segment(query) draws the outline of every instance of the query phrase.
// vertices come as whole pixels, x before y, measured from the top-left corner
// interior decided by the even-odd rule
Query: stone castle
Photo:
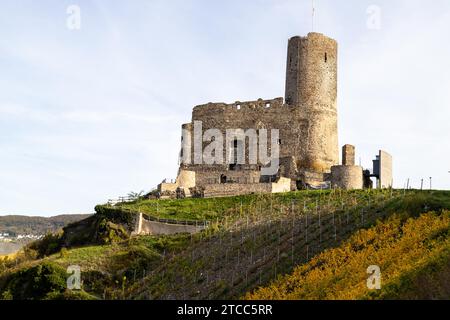
[[[196,106],[193,110],[191,122],[183,125],[182,147],[179,172],[176,181],[171,183],[163,182],[158,187],[159,195],[163,197],[183,197],[194,196],[207,197],[226,196],[255,193],[285,192],[308,188],[329,188],[358,189],[373,187],[371,177],[377,178],[377,187],[382,188],[392,187],[392,157],[387,153],[381,150],[375,161],[372,173],[355,164],[355,147],[346,144],[342,150],[342,165],[339,165],[337,102],[337,85],[338,45],[336,41],[319,33],[310,33],[305,37],[296,36],[290,39],[288,43],[285,98],[278,98],[267,100],[261,99],[254,101],[237,101],[231,104],[221,103],[212,103]],[[269,131],[274,129],[279,130],[275,145],[268,143],[267,152],[271,153],[276,149],[278,157],[276,171],[268,175],[263,170],[270,164],[262,161],[254,163],[249,162],[251,139],[244,134],[237,134],[236,128],[258,132],[264,129]],[[191,147],[196,144],[193,137],[200,132],[200,143],[202,150],[215,140],[204,136],[211,128],[224,133],[234,130],[235,135],[233,139],[227,139],[225,148],[221,150],[223,162],[205,163],[191,160],[200,158]],[[261,147],[261,139],[256,144]]]

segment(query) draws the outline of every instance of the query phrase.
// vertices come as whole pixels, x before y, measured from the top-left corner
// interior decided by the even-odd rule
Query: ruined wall
[[[188,188],[186,189],[192,188],[196,186],[196,174],[194,171],[180,170],[176,182],[177,186],[183,188]]]
[[[379,187],[383,189],[384,188],[390,188],[392,185],[393,180],[392,171],[392,156],[388,153],[384,151],[380,150],[379,154],[380,166],[380,172]]]
[[[211,184],[217,184],[224,183],[224,181],[228,183],[260,183],[261,172],[258,170],[237,170],[239,171],[228,170],[224,168],[215,168],[210,170],[206,170],[198,165],[196,175],[196,186],[203,186]]]
[[[296,158],[291,156],[291,157],[280,158],[280,176],[296,180],[298,177],[298,173],[297,162]]]
[[[268,193],[272,192],[272,184],[268,183],[262,183],[258,184],[223,184],[209,185],[205,186],[204,195],[205,198],[218,197],[223,197],[239,195],[251,194]]]
[[[363,168],[359,166],[333,166],[331,169],[331,177],[332,187],[347,190],[363,189]]]
[[[287,192],[291,191],[291,179],[282,177],[275,182],[269,183],[260,183],[248,184],[236,183],[205,185],[204,195],[206,198],[211,197],[222,197],[240,195],[250,194],[269,193],[280,193]]]
[[[176,192],[178,185],[175,183],[162,183],[158,185],[158,190],[160,193],[167,192]]]
[[[355,164],[355,147],[352,145],[347,145],[344,145],[342,149],[342,164],[346,166],[354,166]]]
[[[247,135],[236,135],[237,139],[244,142],[245,165],[238,168],[236,172],[230,171],[228,164],[197,165],[192,163],[194,159],[194,122],[198,121],[202,123],[201,133],[205,133],[208,129],[219,129],[223,136],[225,149],[222,156],[225,162],[231,159],[232,141],[225,140],[227,130],[234,129],[254,129],[254,133],[258,134],[260,129],[267,129],[267,155],[270,156],[272,151],[271,144],[271,129],[279,129],[279,137],[275,142],[279,148],[280,158],[290,158],[285,167],[291,178],[295,178],[296,164],[292,154],[303,154],[303,139],[307,131],[307,119],[301,119],[301,113],[287,105],[283,104],[283,97],[269,100],[259,100],[243,102],[236,102],[231,104],[219,103],[213,103],[197,106],[193,109],[192,123],[183,125],[183,129],[188,130],[191,136],[190,140],[183,138],[184,146],[192,151],[190,155],[184,155],[184,160],[191,159],[191,164],[181,163],[181,169],[196,171],[197,185],[210,184],[222,174],[232,177],[240,176],[239,181],[250,183],[259,182],[259,177],[253,171],[260,171],[264,163],[260,162],[256,165],[249,165],[249,148],[251,141]],[[206,140],[202,145],[203,151],[212,142]],[[259,151],[259,141],[256,141],[256,150]]]
[[[323,183],[325,181],[330,181],[330,174],[328,173],[323,173],[306,170],[303,170],[300,172],[299,179],[301,183],[314,187],[320,187]]]
[[[257,130],[268,129],[267,153],[271,154],[270,130],[279,129],[279,145],[282,175],[295,180],[301,177],[305,183],[317,183],[316,179],[308,180],[309,175],[302,173],[309,172],[322,174],[330,172],[330,167],[339,163],[336,98],[337,94],[337,45],[336,41],[317,33],[311,33],[306,37],[295,37],[289,40],[286,80],[286,104],[283,98],[230,103],[212,103],[196,106],[193,110],[191,123],[184,124],[182,128],[189,134],[183,136],[182,143],[191,153],[182,152],[180,168],[196,172],[196,183],[200,186],[217,183],[221,175],[233,176],[236,183],[254,183],[257,177],[250,172],[260,170],[261,162],[254,166],[240,167],[236,174],[231,172],[227,162],[231,157],[231,141],[224,140],[227,129]],[[201,122],[202,126],[199,132],[204,133],[210,129],[218,129],[222,134],[226,148],[223,152],[222,157],[225,163],[219,164],[194,164],[195,144],[193,138],[195,133],[194,122]],[[249,164],[249,138],[243,136],[237,140],[245,141],[245,163]],[[205,149],[212,141],[203,141],[201,151]]]
[[[267,129],[267,155],[271,155],[271,129],[279,129],[279,136],[276,142],[279,147],[280,163],[285,159],[289,159],[283,162],[287,177],[295,178],[298,163],[303,163],[305,159],[301,158],[305,153],[305,143],[308,132],[308,121],[301,110],[293,108],[283,103],[282,97],[271,100],[260,100],[244,102],[237,102],[232,104],[218,103],[211,103],[195,107],[193,111],[192,123],[184,125],[183,129],[190,130],[191,140],[187,142],[184,137],[185,147],[190,147],[191,154],[183,159],[194,160],[194,121],[201,121],[203,133],[210,129],[220,129],[224,138],[224,143],[227,147],[222,154],[224,161],[231,158],[231,141],[225,141],[225,135],[228,129],[254,129],[257,134],[259,129]],[[227,173],[229,165],[199,165],[182,163],[181,168],[197,172],[197,184],[203,184],[202,176],[210,176],[208,172],[219,173]],[[245,141],[245,162],[249,164],[249,146],[251,142],[247,136],[239,136],[238,140]],[[243,170],[260,170],[260,166],[265,164],[259,162],[257,166],[244,166]],[[203,149],[212,143],[206,140],[202,145]],[[259,145],[259,140],[256,145],[258,151]]]
[[[185,153],[183,149],[188,150],[192,150],[193,148],[192,143],[193,145],[193,137],[192,139],[193,131],[193,124],[191,123],[187,123],[182,125],[181,147],[179,157],[180,169],[183,168],[185,163],[193,163],[193,152],[189,152]]]
[[[282,177],[276,182],[272,183],[271,190],[272,193],[279,193],[290,192],[291,190],[291,179]]]
[[[253,101],[237,102],[231,104],[219,103],[211,103],[204,105],[197,106],[193,109],[192,122],[197,121],[201,121],[203,126],[203,132],[209,129],[220,129],[224,137],[227,129],[241,129],[245,130],[250,129],[267,129],[268,133],[268,155],[271,152],[270,135],[272,129],[279,129],[281,142],[280,147],[280,156],[283,157],[291,155],[293,150],[287,146],[294,148],[298,139],[295,135],[296,132],[301,134],[301,123],[294,121],[291,108],[283,103],[283,98],[277,98],[275,99],[265,100],[261,99]],[[241,139],[246,138],[246,163],[248,163],[249,150],[248,149],[249,139],[241,136]],[[224,160],[228,157],[230,150],[224,150]],[[209,142],[204,142],[204,148],[211,143]]]

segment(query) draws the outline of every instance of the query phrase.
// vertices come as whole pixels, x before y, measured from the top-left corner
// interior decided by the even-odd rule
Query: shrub
[[[50,255],[55,253],[59,251],[62,245],[62,233],[54,234],[48,233],[43,239],[35,241],[29,245],[24,251],[27,252],[32,256],[37,254],[37,258],[42,258]],[[35,251],[33,254],[33,250]]]
[[[100,220],[98,224],[96,237],[99,243],[104,244],[109,244],[119,242],[129,238],[127,231],[120,225],[115,224],[111,222],[104,218],[104,219]]]
[[[47,262],[43,262],[43,263],[20,271],[12,275],[6,280],[6,284],[0,293],[3,298],[18,300],[32,299],[37,300],[45,299],[50,294],[56,294],[64,292],[66,288],[66,280],[67,274],[65,269],[55,263]]]

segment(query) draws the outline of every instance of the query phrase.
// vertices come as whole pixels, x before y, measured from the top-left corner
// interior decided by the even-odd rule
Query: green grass
[[[132,203],[127,203],[120,205],[120,207],[138,212],[142,212],[155,217],[170,219],[187,220],[213,220],[233,212],[241,205],[247,205],[253,201],[254,196],[238,196],[240,197],[216,198],[206,199],[192,198],[176,200],[166,199],[168,200],[145,200]]]
[[[316,190],[274,194],[260,194],[218,198],[197,198],[157,200],[142,200],[130,203],[123,203],[116,206],[131,211],[144,213],[154,217],[167,219],[184,220],[212,221],[226,217],[235,216],[250,210],[257,211],[268,210],[272,205],[277,206],[282,205],[291,207],[292,203],[303,206],[305,201],[308,208],[313,208],[317,202],[326,203],[330,197],[334,201],[339,198],[345,200],[352,197],[357,197],[362,200],[382,194],[387,194],[390,190],[348,191]],[[398,195],[398,190],[393,192]]]
[[[64,266],[75,265],[80,265],[84,270],[99,269],[107,267],[110,262],[111,256],[120,249],[120,245],[105,245],[101,246],[99,245],[97,246],[93,246],[78,248],[67,250],[63,250],[59,253],[53,255],[47,258],[47,259],[55,262],[59,264]]]

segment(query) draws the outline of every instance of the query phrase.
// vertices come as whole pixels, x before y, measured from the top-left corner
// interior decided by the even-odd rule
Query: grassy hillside
[[[359,291],[347,298],[368,298],[407,297],[415,290],[401,285],[391,275],[388,266],[400,264],[401,259],[422,256],[429,260],[411,264],[409,269],[399,269],[399,274],[412,277],[418,281],[426,281],[430,268],[443,271],[434,273],[435,281],[448,277],[448,269],[437,267],[446,261],[444,248],[448,245],[448,234],[438,232],[448,221],[448,214],[443,210],[450,210],[450,192],[430,192],[383,190],[384,191],[306,191],[275,195],[256,195],[218,199],[154,200],[123,204],[114,208],[105,206],[97,207],[99,213],[83,222],[72,225],[57,240],[58,246],[38,256],[26,252],[12,259],[0,261],[0,297],[18,299],[36,297],[40,299],[62,298],[75,299],[80,297],[53,283],[46,283],[47,293],[22,292],[25,286],[42,285],[39,274],[55,273],[57,280],[68,265],[79,265],[82,271],[83,291],[81,298],[116,299],[194,299],[253,298],[275,286],[301,268],[320,269],[321,263],[314,264],[320,256],[334,252],[337,263],[333,267],[336,274],[353,286],[365,273],[365,268],[359,274],[350,269],[342,273],[338,267],[346,262],[338,259],[340,251],[352,256],[350,251],[341,251],[356,246],[362,257],[374,253],[363,250],[375,241],[369,236],[386,229],[386,235],[378,239],[377,246],[386,250],[379,253],[385,263],[381,264],[385,287],[397,285],[398,291],[391,289],[391,296],[384,295],[375,296]],[[156,217],[184,220],[210,220],[210,228],[196,235],[115,237],[115,241],[107,241],[111,232],[126,228],[131,212],[140,211]],[[392,242],[389,235],[402,234],[411,229],[420,231],[429,224],[431,231],[416,239]],[[406,249],[408,244],[416,246],[421,240],[429,247],[413,256]],[[24,283],[18,280],[24,278],[24,273],[34,275]],[[432,240],[433,232],[441,234],[438,238],[447,240]],[[44,249],[56,242],[40,243]],[[324,280],[323,288],[334,288]],[[312,294],[304,298],[316,299],[320,297]],[[36,267],[46,265],[45,272]],[[417,220],[416,229],[410,223]],[[355,260],[355,264],[363,262],[367,260]],[[392,258],[387,254],[392,247]],[[326,278],[332,283],[340,281]],[[335,298],[330,291],[328,298]]]
[[[63,249],[59,252],[40,259],[27,259],[17,254],[0,260],[0,298],[29,299],[43,299],[55,297],[63,298],[67,293],[64,287],[54,288],[53,283],[54,279],[59,279],[68,266],[77,265],[82,268],[83,294],[88,292],[89,297],[95,299],[120,299],[124,297],[123,291],[131,283],[143,278],[163,261],[167,255],[179,253],[188,243],[188,238],[185,234],[168,237],[161,237],[143,236],[118,243],[102,245],[91,245],[67,250]],[[29,292],[24,295],[23,290],[24,286],[31,288],[42,285],[51,289],[47,292]],[[35,271],[38,266],[46,266],[47,270],[51,270],[51,275],[39,273]],[[24,273],[27,280],[23,281]],[[74,298],[70,294],[68,298]],[[33,277],[27,275],[32,273]]]
[[[205,198],[207,199],[196,198],[157,200],[144,200],[128,203],[123,203],[116,206],[125,210],[130,210],[143,213],[151,216],[165,219],[184,220],[212,221],[226,217],[235,215],[255,204],[268,199],[266,195],[246,195],[242,196],[219,198]],[[277,195],[275,199],[282,199],[282,195]]]

